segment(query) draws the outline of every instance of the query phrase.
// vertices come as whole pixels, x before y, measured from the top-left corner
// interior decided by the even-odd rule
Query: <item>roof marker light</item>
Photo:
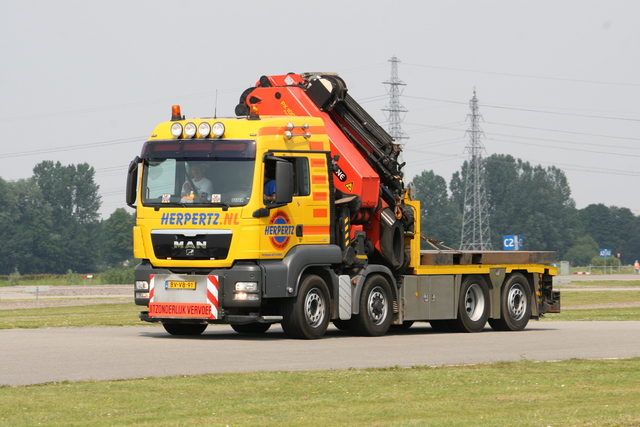
[[[212,128],[212,132],[215,137],[218,138],[222,137],[225,131],[225,127],[223,123],[219,122],[217,122],[213,124]]]
[[[185,124],[184,128],[184,132],[187,138],[192,138],[195,136],[197,128],[195,124],[193,122],[189,122]]]
[[[181,124],[179,123],[173,123],[171,126],[171,134],[176,138],[180,138],[182,135],[183,128]]]
[[[199,124],[198,128],[198,132],[201,138],[208,138],[211,131],[211,127],[209,123],[207,122],[203,122]]]

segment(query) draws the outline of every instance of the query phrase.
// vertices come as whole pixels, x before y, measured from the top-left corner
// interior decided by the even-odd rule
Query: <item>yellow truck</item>
[[[290,338],[314,339],[322,337],[331,321],[337,328],[364,336],[383,336],[390,327],[407,328],[414,322],[429,322],[435,330],[478,332],[488,324],[495,330],[523,330],[530,319],[560,310],[560,296],[551,283],[556,272],[554,252],[495,251],[420,250],[422,229],[429,225],[420,223],[420,205],[412,185],[404,183],[399,145],[348,95],[345,82],[337,75],[328,72],[263,76],[242,94],[233,118],[184,118],[178,105],[172,107],[171,120],[158,125],[128,168],[126,203],[136,209],[136,224],[133,230],[134,256],[143,261],[135,268],[134,302],[147,308],[139,315],[146,322],[161,322],[168,333],[175,335],[200,335],[209,324],[229,324],[239,333],[261,334],[278,322]]]

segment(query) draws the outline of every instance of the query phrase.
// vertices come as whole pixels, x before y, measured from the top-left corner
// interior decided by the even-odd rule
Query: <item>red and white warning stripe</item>
[[[211,307],[211,318],[216,319],[218,318],[218,295],[219,287],[218,276],[212,275],[207,277],[207,300]]]

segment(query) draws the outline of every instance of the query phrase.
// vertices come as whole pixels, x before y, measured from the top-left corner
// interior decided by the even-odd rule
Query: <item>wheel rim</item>
[[[321,293],[317,289],[313,289],[306,295],[305,302],[305,316],[308,323],[311,327],[316,327],[321,324],[324,318],[325,314],[325,308],[324,299]]]
[[[388,305],[386,299],[386,295],[380,287],[375,287],[369,295],[367,307],[369,316],[374,325],[378,325],[382,324],[386,318],[388,310]]]
[[[482,318],[484,311],[485,303],[484,298],[484,294],[480,285],[474,283],[467,289],[465,297],[465,309],[468,316],[471,321],[477,321]]]
[[[511,318],[517,321],[522,319],[526,312],[527,304],[526,295],[521,285],[517,284],[512,287],[509,291],[507,300],[508,310]]]

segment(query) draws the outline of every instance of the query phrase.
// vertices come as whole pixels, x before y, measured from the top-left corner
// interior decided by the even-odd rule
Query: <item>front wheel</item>
[[[365,282],[360,300],[359,314],[351,319],[351,329],[356,335],[367,336],[379,336],[383,335],[389,330],[392,320],[392,295],[390,286],[386,279],[380,275],[371,275]]]
[[[208,324],[197,324],[167,323],[163,323],[163,326],[168,333],[172,335],[183,336],[196,336],[201,334],[207,328]]]
[[[284,301],[283,310],[283,319],[281,325],[286,335],[291,338],[306,339],[316,339],[322,337],[326,332],[330,318],[330,302],[328,289],[323,279],[316,275],[308,275],[303,278],[297,298],[289,298]]]
[[[461,332],[478,332],[482,330],[487,322],[489,314],[489,299],[488,286],[483,277],[475,275],[467,277],[463,282],[460,291],[460,298],[458,304],[458,317],[455,321],[455,329]]]
[[[503,288],[501,295],[501,317],[498,319],[489,319],[489,323],[494,330],[503,331],[519,331],[525,328],[531,316],[531,291],[527,280],[521,273],[515,273],[508,278]]]

